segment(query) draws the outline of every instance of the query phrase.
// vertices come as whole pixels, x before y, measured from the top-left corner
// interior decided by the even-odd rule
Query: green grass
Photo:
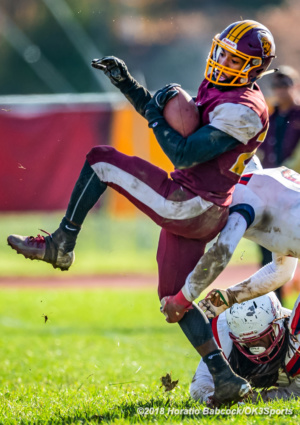
[[[156,260],[156,250],[160,229],[149,219],[139,214],[133,219],[113,219],[104,214],[98,213],[92,213],[87,217],[76,246],[76,261],[67,275],[89,275],[107,273],[111,274],[134,273],[156,273],[157,269]],[[6,238],[10,233],[36,236],[42,228],[52,233],[57,227],[64,213],[50,213],[46,214],[0,214],[0,276],[31,276],[60,275],[60,271],[54,269],[46,263],[26,260],[21,255],[17,255],[6,243]],[[234,255],[231,264],[239,264],[256,263],[258,258],[257,248],[253,242],[242,240]]]
[[[294,424],[298,422],[299,409],[298,403],[294,401],[259,404],[259,408],[266,407],[275,409],[293,409],[292,415],[213,415],[203,415],[203,406],[189,399],[189,385],[198,363],[198,357],[181,332],[177,325],[168,325],[159,311],[159,303],[154,290],[49,290],[1,289],[0,300],[1,362],[0,387],[0,424],[80,424],[179,423],[190,424],[200,421],[205,425],[221,421],[232,424]],[[172,379],[179,379],[179,385],[171,392],[165,393],[161,387],[160,377],[172,371]],[[155,413],[144,416],[137,413],[138,408],[153,408]],[[179,413],[180,409],[196,409],[193,414]],[[45,323],[43,315],[47,315],[50,319]]]

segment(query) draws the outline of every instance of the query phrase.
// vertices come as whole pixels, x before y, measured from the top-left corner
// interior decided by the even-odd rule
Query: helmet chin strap
[[[261,79],[262,77],[276,72],[279,71],[279,68],[276,68],[263,72],[260,76]]]

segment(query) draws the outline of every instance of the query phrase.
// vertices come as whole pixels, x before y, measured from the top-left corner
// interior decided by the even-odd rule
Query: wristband
[[[193,304],[185,298],[182,292],[182,290],[180,290],[174,297],[174,301],[178,302],[177,303],[185,308],[189,307]]]

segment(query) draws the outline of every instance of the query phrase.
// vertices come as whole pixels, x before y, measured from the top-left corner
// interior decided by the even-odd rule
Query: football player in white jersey
[[[214,289],[199,304],[209,318],[214,317],[233,305],[265,294],[278,288],[291,279],[294,274],[300,254],[300,175],[285,167],[272,169],[260,169],[253,172],[248,169],[236,186],[231,207],[231,212],[227,224],[221,232],[215,244],[202,257],[187,279],[181,291],[186,300],[192,302],[211,284],[227,265],[234,251],[242,237],[252,240],[273,252],[273,261],[242,282],[225,290]],[[186,311],[179,305],[173,301],[173,297],[168,297],[167,304],[162,299],[163,311],[169,322],[177,322]]]
[[[300,396],[300,354],[299,350],[300,342],[300,295],[297,300],[292,311],[282,307],[275,294],[271,292],[258,298],[238,304],[234,304],[232,307],[213,319],[211,323],[214,336],[219,346],[223,351],[231,366],[235,372],[249,381],[255,391],[251,397],[254,402],[257,397],[257,390],[261,389],[260,395],[265,402],[276,398],[283,399]],[[201,360],[193,379],[190,388],[191,396],[196,400],[209,403],[214,393],[214,386],[212,377],[205,363]]]

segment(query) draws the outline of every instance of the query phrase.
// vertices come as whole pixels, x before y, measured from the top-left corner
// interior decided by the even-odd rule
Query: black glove
[[[149,102],[147,103],[145,111],[145,116],[148,121],[150,125],[159,118],[162,117],[162,112],[165,106],[168,102],[170,100],[177,95],[178,95],[179,91],[175,87],[181,87],[181,85],[176,83],[172,83],[167,85],[163,88],[157,91]]]
[[[118,86],[118,84],[128,79],[132,78],[124,61],[113,56],[107,56],[100,59],[93,59],[91,64],[93,68],[99,69],[105,73],[105,74],[110,80],[113,85]]]

